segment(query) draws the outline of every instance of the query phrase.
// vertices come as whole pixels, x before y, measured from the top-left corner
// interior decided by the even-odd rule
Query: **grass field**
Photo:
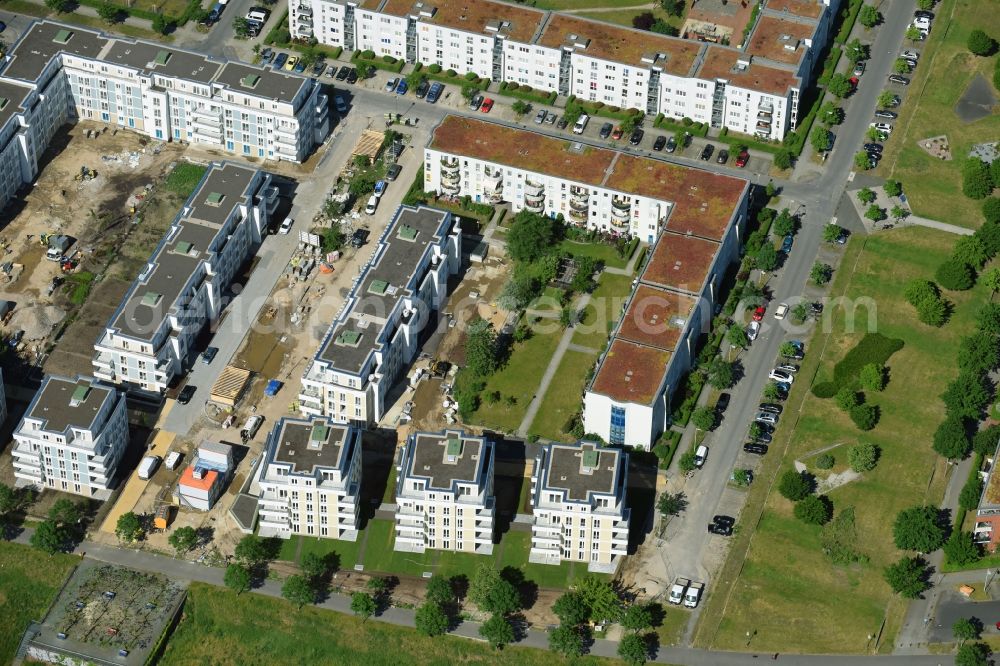
[[[603,350],[609,334],[620,317],[623,304],[631,293],[632,276],[616,275],[604,272],[601,276],[597,287],[592,294],[590,303],[584,310],[582,318],[572,339],[572,343],[596,349]]]
[[[529,430],[541,437],[559,441],[575,441],[574,437],[564,432],[564,428],[571,417],[582,409],[582,393],[585,387],[587,376],[597,359],[596,355],[576,351],[568,350],[563,357],[550,386],[543,399],[538,412]]]
[[[203,177],[207,170],[207,166],[184,162],[179,162],[171,171],[168,175],[166,181],[166,188],[175,193],[185,198],[189,196],[194,190]]]
[[[982,223],[981,202],[964,197],[961,190],[961,163],[973,143],[996,140],[1000,133],[1000,115],[994,113],[970,124],[960,121],[954,111],[955,105],[975,76],[980,73],[990,82],[996,57],[978,58],[967,51],[966,42],[970,30],[978,28],[992,35],[1000,34],[1000,11],[983,11],[983,4],[977,0],[944,0],[935,7],[937,17],[905,96],[894,132],[886,147],[886,153],[878,174],[901,180],[915,214],[973,229]],[[953,161],[942,161],[930,155],[917,145],[917,141],[940,135],[948,135]]]
[[[595,20],[622,25],[628,27],[633,27],[633,20],[639,15],[650,12],[654,15],[655,19],[662,19],[679,30],[684,24],[685,16],[679,17],[668,15],[660,6],[654,8],[632,9],[623,9],[616,11],[594,12],[580,12],[576,15]],[[630,4],[634,6],[642,3],[635,2]]]
[[[14,543],[0,541],[0,663],[11,663],[23,633],[30,621],[42,619],[68,574],[79,561],[78,557],[63,554],[48,556],[31,547]]]
[[[587,256],[603,262],[605,266],[612,267],[623,268],[627,265],[629,258],[622,258],[618,253],[615,247],[605,243],[589,242],[577,242],[569,240],[563,240],[559,247],[559,253],[565,252],[578,257]]]
[[[339,559],[337,565],[339,569],[351,569],[356,562],[360,545],[361,536],[354,542],[296,535],[289,539],[283,540],[278,559],[298,564],[307,553],[313,553],[319,556],[324,556],[334,551]],[[300,555],[296,558],[296,550]]]
[[[500,654],[482,642],[446,636],[427,638],[410,629],[373,621],[363,622],[355,617],[310,607],[297,611],[284,600],[248,594],[238,596],[226,589],[195,583],[190,587],[181,622],[169,642],[160,663],[167,665],[208,664],[225,665],[333,664],[344,666],[396,666],[401,663],[418,666],[513,663],[529,666],[547,666],[562,661],[551,652],[510,646]],[[596,666],[610,666],[614,661],[587,657],[574,663]]]
[[[834,454],[842,464],[848,446],[860,441],[873,442],[882,449],[877,468],[860,479],[828,492],[837,512],[849,506],[856,510],[859,550],[871,560],[866,565],[833,566],[819,549],[819,528],[803,524],[792,516],[792,504],[760,482],[753,485],[744,519],[754,521],[767,497],[759,524],[734,538],[732,553],[718,579],[737,579],[731,592],[721,589],[708,600],[695,642],[724,649],[743,649],[747,631],[757,631],[754,641],[757,649],[787,652],[861,652],[886,620],[879,651],[891,651],[905,607],[882,580],[882,568],[899,557],[886,526],[901,509],[923,503],[938,505],[945,489],[947,464],[931,450],[932,434],[944,417],[944,406],[937,396],[958,372],[953,361],[958,339],[974,329],[974,313],[987,296],[983,288],[946,294],[955,307],[951,321],[939,330],[921,325],[902,296],[903,287],[910,278],[930,278],[938,264],[949,255],[955,236],[926,229],[913,228],[850,241],[831,293],[854,299],[870,298],[875,308],[856,307],[854,332],[846,331],[844,308],[833,308],[831,333],[818,332],[807,342],[806,357],[771,450],[757,478],[769,478],[780,464],[787,467],[798,457],[811,464],[810,452],[833,443],[844,443]],[[867,397],[881,408],[881,420],[874,430],[862,435],[832,401],[818,399],[807,390],[813,383],[831,379],[833,366],[867,332],[870,321],[879,333],[904,340],[905,346],[889,359],[890,380],[885,392]],[[785,449],[784,461],[774,455]],[[750,541],[745,563],[741,556]]]

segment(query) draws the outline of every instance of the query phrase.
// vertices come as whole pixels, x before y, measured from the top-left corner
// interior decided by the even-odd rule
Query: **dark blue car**
[[[408,84],[404,79],[400,79],[395,89],[395,93],[399,95],[405,95],[408,89]]]
[[[790,234],[784,237],[781,250],[786,255],[790,253],[794,241],[793,236]]]

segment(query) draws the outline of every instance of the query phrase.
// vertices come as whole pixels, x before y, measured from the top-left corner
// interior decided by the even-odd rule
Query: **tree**
[[[357,616],[362,618],[363,622],[373,615],[377,610],[377,603],[371,594],[364,592],[354,592],[351,596],[351,609]],[[436,605],[428,602],[429,605]]]
[[[678,463],[680,471],[685,474],[692,471],[696,468],[696,457],[694,451],[687,451],[681,455]]]
[[[960,372],[957,378],[950,383],[941,397],[949,411],[956,415],[977,419],[990,400],[991,392],[983,376],[978,373],[966,372]]]
[[[933,440],[933,449],[940,455],[949,459],[961,459],[968,455],[971,445],[967,435],[965,421],[960,415],[949,415],[936,429]]]
[[[487,606],[491,606],[491,597],[504,581],[496,567],[491,563],[481,563],[477,569],[469,585],[468,599],[481,609],[490,612]]]
[[[250,534],[243,537],[237,545],[234,551],[234,555],[237,561],[251,568],[258,566],[266,562],[269,558],[268,550],[262,538],[254,534]]]
[[[983,481],[981,477],[977,475],[967,481],[960,492],[959,499],[959,506],[965,511],[970,511],[976,509],[982,496],[983,486]]]
[[[559,240],[559,222],[555,220],[544,216],[522,211],[515,216],[506,238],[507,253],[516,261],[523,262],[533,262],[548,252],[551,247]]]
[[[691,421],[698,430],[709,431],[715,428],[717,416],[715,410],[706,406],[695,409],[691,416]]]
[[[978,310],[977,315],[977,326],[980,330],[994,334],[1000,334],[1000,304],[994,303],[987,303]]]
[[[500,614],[494,614],[484,623],[479,627],[479,634],[492,646],[496,649],[502,649],[504,646],[513,642],[515,638],[513,627],[506,617]]]
[[[417,631],[422,634],[431,637],[443,634],[447,631],[449,624],[449,620],[441,607],[434,603],[426,602],[417,609],[415,616],[415,626]]]
[[[983,214],[987,223],[994,224],[1000,224],[1000,198],[990,198],[983,203]]]
[[[13,488],[5,484],[0,483],[0,517],[4,516],[19,509],[21,505],[21,499],[17,491]]]
[[[509,311],[515,311],[520,310],[527,306],[529,302],[537,296],[539,291],[539,285],[533,276],[516,271],[514,275],[505,283],[497,300],[500,307]]]
[[[522,100],[516,100],[512,103],[511,108],[518,117],[519,118],[525,115],[531,110],[531,106],[526,102]]]
[[[785,236],[794,233],[796,225],[795,219],[786,207],[777,216],[773,222],[773,227],[774,233],[780,236]]]
[[[910,65],[908,61],[902,58],[897,58],[893,63],[893,71],[897,74],[906,74],[910,72]]]
[[[251,575],[250,571],[246,566],[236,563],[232,563],[227,566],[224,576],[224,583],[226,587],[234,591],[237,595],[241,594],[249,589],[251,584]]]
[[[902,192],[902,186],[899,181],[890,179],[885,181],[883,188],[886,194],[891,197],[898,197]]]
[[[960,342],[957,361],[960,369],[974,373],[984,373],[994,370],[1000,363],[1000,348],[995,334],[983,332],[978,332],[964,338]]]
[[[477,604],[480,609],[492,614],[505,615],[512,613],[520,609],[521,605],[520,597],[516,587],[509,581],[502,579],[492,589],[487,595],[483,604]]]
[[[563,624],[549,632],[548,640],[550,649],[568,659],[572,659],[581,656],[583,649],[583,637],[578,627]]]
[[[582,596],[587,605],[591,610],[591,620],[598,624],[607,621],[617,621],[621,614],[621,601],[616,590],[610,582],[598,578],[592,575],[587,575],[577,583],[577,590]]]
[[[466,365],[475,374],[479,376],[488,376],[496,370],[498,364],[497,357],[497,336],[492,324],[483,320],[478,320],[469,325],[469,332],[466,343]]]
[[[880,450],[877,445],[870,443],[859,443],[849,448],[848,453],[848,461],[851,468],[856,472],[860,473],[874,469],[879,458]]]
[[[672,493],[664,492],[659,498],[657,506],[661,514],[665,516],[673,516],[678,514],[687,508],[688,502],[683,492]]]
[[[750,485],[752,479],[751,472],[745,469],[735,469],[732,476],[733,483],[741,487],[746,487]]]
[[[572,591],[568,591],[558,598],[553,605],[552,609],[555,614],[563,625],[572,626],[578,626],[588,621],[591,614],[591,610],[582,596],[579,592]]]
[[[897,562],[887,567],[884,571],[884,578],[892,590],[905,598],[916,599],[930,586],[927,580],[928,571],[925,561],[917,557],[903,557]]]
[[[973,269],[970,265],[952,258],[950,258],[941,263],[935,274],[936,280],[946,289],[954,291],[961,291],[969,289],[973,286],[975,281]]]
[[[1000,425],[992,425],[976,433],[973,438],[973,447],[976,453],[985,456],[992,454],[995,450],[1000,439]]]
[[[826,242],[834,242],[842,235],[843,230],[838,224],[829,223],[823,227],[823,240]]]
[[[853,86],[849,79],[849,77],[841,73],[836,73],[831,76],[827,85],[827,90],[833,95],[838,98],[843,98],[849,95],[853,89]]]
[[[68,499],[63,498],[56,501],[49,510],[48,518],[59,526],[64,527],[78,524],[82,518],[79,506],[75,503]]]
[[[859,380],[863,389],[867,391],[880,392],[885,388],[887,375],[885,366],[873,362],[862,367],[859,374]]]
[[[125,12],[122,8],[110,2],[103,2],[97,9],[98,14],[106,23],[111,24],[118,23],[121,19],[121,15]]]
[[[865,187],[857,192],[858,199],[864,204],[870,204],[875,201],[876,197],[876,193],[869,187]]]
[[[774,154],[773,159],[773,163],[775,167],[781,170],[786,170],[792,167],[792,153],[786,149],[779,149]]]
[[[896,102],[895,103],[896,96],[892,91],[886,90],[881,93],[877,99],[877,104],[880,109],[887,109],[895,106]]]
[[[819,116],[822,123],[828,127],[839,125],[844,121],[845,113],[843,109],[831,101],[827,101],[820,110]]]
[[[810,142],[813,148],[817,152],[824,152],[830,149],[832,142],[832,137],[830,131],[825,127],[821,125],[815,125],[810,134]]]
[[[316,590],[304,576],[300,575],[290,575],[286,579],[282,587],[282,595],[286,600],[295,605],[297,609],[301,609],[305,604],[314,603],[316,599]],[[352,611],[353,609],[353,596],[352,598]]]
[[[716,389],[723,390],[732,386],[735,382],[735,371],[734,364],[730,363],[719,357],[717,357],[708,364],[708,375],[707,377],[709,385]]]
[[[241,39],[245,39],[249,38],[251,30],[249,21],[244,17],[236,17],[232,23],[233,30],[237,38]]]
[[[783,394],[781,388],[773,381],[764,386],[763,393],[764,398],[768,400],[780,400]]]
[[[435,603],[443,607],[447,606],[454,603],[455,597],[454,591],[449,580],[443,576],[439,575],[434,575],[428,581],[426,589],[425,598],[427,602]]]
[[[623,628],[635,632],[639,632],[652,627],[652,613],[647,605],[639,604],[633,604],[626,609],[622,617],[621,624]]]
[[[781,495],[794,502],[801,500],[811,494],[812,488],[812,479],[806,474],[792,469],[784,471],[779,482],[778,489]]]
[[[623,637],[619,642],[617,653],[629,666],[639,666],[645,663],[648,659],[648,648],[646,643],[642,636],[635,634],[630,634]]]
[[[991,258],[983,241],[975,235],[969,236],[961,236],[956,242],[953,248],[952,257],[955,261],[967,264],[971,266],[975,269],[979,269]]]
[[[657,20],[653,13],[647,11],[635,15],[632,19],[632,27],[639,30],[649,31]],[[569,104],[567,104],[567,109],[569,109]]]
[[[49,519],[39,524],[30,538],[30,542],[32,546],[49,554],[53,554],[60,551],[65,547],[66,539],[65,533],[53,520]]]
[[[852,421],[859,430],[866,431],[873,430],[879,419],[879,411],[876,406],[868,404],[861,404],[851,408],[849,414]]]
[[[871,168],[871,159],[866,151],[859,151],[854,155],[853,162],[855,168],[861,170],[867,170]]]
[[[981,556],[979,546],[975,543],[973,533],[955,530],[944,543],[943,551],[949,562],[958,565],[962,565],[977,561]]]
[[[979,278],[986,288],[990,290],[991,296],[999,291],[1000,291],[1000,267],[992,267],[983,273]]]
[[[985,57],[993,55],[997,49],[997,42],[982,30],[976,29],[971,32],[967,40],[967,44],[968,50],[976,56]]]
[[[965,195],[973,199],[984,199],[992,193],[994,185],[988,165],[977,157],[969,157],[962,166],[962,190]]]
[[[908,282],[904,289],[904,297],[911,305],[916,306],[922,301],[930,299],[938,299],[940,294],[936,284],[927,280],[914,279]]]
[[[828,264],[817,262],[815,262],[811,270],[810,275],[811,280],[817,285],[823,285],[830,281],[832,274],[832,267]]]
[[[756,267],[765,272],[773,271],[777,266],[779,258],[778,253],[773,244],[769,242],[765,242],[758,251],[755,256]]]
[[[117,521],[115,531],[116,536],[121,540],[130,543],[140,540],[144,534],[144,530],[141,522],[138,516],[134,512],[130,511],[121,515]]]
[[[941,525],[937,507],[923,505],[905,509],[898,514],[893,525],[894,544],[901,550],[911,550],[923,553],[929,553],[941,547],[945,538],[945,531]]]
[[[922,36],[920,29],[913,25],[907,27],[905,32],[904,37],[911,42],[915,42],[920,40]]]
[[[779,354],[784,357],[792,357],[797,355],[798,351],[798,347],[790,341],[786,341],[781,344],[779,348]]]
[[[870,29],[876,26],[882,19],[882,17],[880,13],[874,6],[866,4],[862,6],[858,16],[858,20],[865,28]]]
[[[865,135],[868,141],[875,142],[879,142],[883,141],[888,137],[882,131],[874,127],[869,127]]]
[[[679,35],[679,29],[675,26],[662,19],[655,19],[653,23],[650,27],[650,31],[657,33],[675,37]]]
[[[726,336],[728,341],[732,346],[742,348],[747,348],[750,343],[745,328],[739,324],[732,324],[728,330]]]
[[[865,217],[876,223],[885,220],[887,216],[885,210],[876,204],[873,204],[868,207],[865,213]]]
[[[891,217],[898,223],[910,215],[909,211],[897,204],[898,205],[894,205],[890,212]]]
[[[918,319],[923,323],[932,326],[939,327],[946,323],[948,316],[948,305],[942,298],[935,298],[922,301],[916,305]]]
[[[320,556],[315,553],[309,552],[303,555],[300,564],[300,568],[306,579],[314,583],[318,583],[329,572],[331,565],[327,557]]]
[[[173,21],[169,21],[161,14],[156,14],[152,20],[152,24],[151,26],[154,31],[162,35],[165,35],[173,29],[176,25]]]
[[[682,16],[685,4],[683,0],[660,0],[660,4],[664,11],[669,15],[677,17]]]
[[[794,507],[793,512],[796,518],[807,524],[822,525],[829,521],[832,513],[830,506],[824,498],[813,495],[809,495],[797,502]]]
[[[989,646],[983,643],[966,643],[959,647],[955,657],[955,666],[987,666],[991,652]]]
[[[867,44],[863,44],[857,37],[845,45],[844,54],[852,64],[856,64],[857,62],[867,60],[870,56],[870,48]]]
[[[45,6],[54,11],[61,13],[65,13],[72,10],[73,4],[72,0],[45,0]]]

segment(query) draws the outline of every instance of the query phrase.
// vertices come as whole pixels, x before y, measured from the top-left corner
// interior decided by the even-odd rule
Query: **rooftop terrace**
[[[344,423],[337,423],[324,418],[302,419],[282,418],[275,426],[269,439],[267,455],[270,463],[291,465],[292,473],[313,475],[319,470],[342,469],[344,462],[350,458],[343,455],[353,440],[351,427]]]
[[[453,482],[480,484],[486,482],[483,476],[489,465],[492,448],[482,437],[471,436],[459,431],[446,431],[442,433],[415,433],[406,445],[412,449],[408,458],[412,463],[401,472],[408,478],[428,478],[428,488],[451,490]]]
[[[618,402],[648,405],[653,401],[664,378],[664,373],[671,356],[670,352],[645,345],[637,344],[616,337],[600,365],[591,388],[593,392],[607,396]]]
[[[603,448],[591,443],[583,442],[575,445],[553,444],[548,447],[548,467],[546,477],[541,485],[544,490],[565,490],[567,499],[575,501],[586,501],[591,494],[618,495],[618,483],[623,453],[616,449]]]

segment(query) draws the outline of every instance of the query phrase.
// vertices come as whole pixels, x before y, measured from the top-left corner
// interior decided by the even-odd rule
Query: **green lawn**
[[[981,202],[964,197],[961,190],[961,164],[973,143],[996,140],[1000,133],[1000,114],[994,113],[972,123],[960,122],[953,107],[978,73],[991,82],[995,58],[977,58],[966,49],[968,33],[974,29],[981,29],[994,36],[1000,34],[1000,11],[983,11],[983,5],[976,0],[944,0],[935,7],[937,18],[905,96],[893,134],[886,147],[886,151],[878,174],[901,180],[915,214],[966,227],[976,228],[982,223]],[[928,154],[916,143],[920,140],[947,134],[953,157],[953,161],[943,161]]]
[[[603,350],[610,332],[620,317],[623,305],[631,292],[632,276],[616,275],[605,272],[601,276],[597,287],[592,294],[590,304],[584,309],[582,318],[572,339],[572,343],[596,349]]]
[[[288,539],[282,541],[281,548],[277,559],[298,564],[307,553],[313,553],[322,557],[333,551],[339,556],[338,569],[351,569],[356,563],[361,540],[363,536],[363,532],[357,541],[353,542],[333,539],[295,535]],[[301,541],[301,548],[298,559],[296,559],[295,554]]]
[[[375,621],[364,622],[352,616],[310,607],[297,611],[284,600],[252,594],[237,595],[225,589],[194,582],[189,589],[182,619],[170,640],[160,663],[167,665],[221,664],[337,664],[341,666],[396,666],[401,663],[417,666],[441,666],[455,664],[515,663],[526,666],[548,666],[562,661],[549,651],[515,647],[506,647],[501,656],[485,643],[447,636],[428,638],[411,629]],[[612,660],[585,657],[573,663],[599,666],[611,666]]]
[[[567,239],[562,241],[559,247],[559,252],[572,254],[577,257],[588,256],[596,260],[603,262],[606,266],[620,268],[624,268],[627,264],[629,258],[622,258],[618,253],[615,247],[609,244],[596,242],[577,242]]]
[[[500,370],[486,380],[486,386],[480,406],[471,419],[475,423],[505,432],[512,432],[517,430],[553,354],[563,332],[557,323],[547,322],[546,329],[553,329],[546,333],[536,332],[525,342],[515,343],[507,364]],[[502,396],[499,402],[490,405],[486,397],[492,391],[498,391]],[[513,396],[516,402],[513,406],[508,406],[505,401],[508,396]]]
[[[903,287],[911,278],[931,278],[937,265],[948,256],[956,237],[928,229],[912,228],[852,240],[834,282],[832,295],[845,294],[851,303],[867,299],[872,308],[857,307],[853,331],[848,330],[844,308],[832,308],[831,333],[818,332],[807,342],[807,355],[785,412],[786,416],[750,491],[750,503],[743,515],[747,533],[734,537],[732,551],[718,580],[737,579],[732,590],[721,587],[714,590],[703,613],[695,643],[725,649],[744,649],[746,631],[756,631],[755,644],[759,650],[789,652],[860,652],[866,649],[867,635],[877,633],[885,620],[880,649],[890,651],[906,607],[883,582],[882,568],[899,557],[886,526],[901,509],[925,502],[936,506],[943,495],[947,467],[931,448],[933,432],[944,417],[944,406],[937,397],[958,371],[953,360],[958,339],[974,330],[974,312],[988,296],[983,288],[945,294],[955,307],[951,321],[939,330],[922,325],[902,296]],[[828,493],[836,512],[850,506],[856,510],[859,550],[871,560],[867,564],[844,567],[832,565],[819,549],[819,528],[805,525],[793,517],[791,503],[769,490],[766,479],[798,458],[814,462],[805,454],[836,442],[844,444],[834,455],[846,456],[846,447],[861,441],[876,443],[882,450],[877,469]],[[834,364],[866,334],[870,322],[882,334],[904,340],[905,346],[889,359],[890,381],[884,393],[867,396],[881,411],[881,420],[874,430],[861,434],[831,400],[818,399],[807,390],[813,383],[830,379]],[[750,529],[766,496],[766,503],[755,532]],[[777,457],[788,446],[784,459]]]
[[[526,3],[539,9],[556,10],[577,10],[595,8],[610,8],[634,6],[642,3],[635,0],[533,0],[535,1]]]
[[[0,663],[11,663],[25,629],[30,621],[42,619],[69,573],[79,561],[77,557],[63,554],[49,556],[31,547],[15,543],[0,541]]]
[[[394,496],[397,477],[397,472],[395,466],[391,466],[383,495],[382,502],[385,503],[394,503],[395,495]]]
[[[179,162],[171,171],[167,177],[165,185],[170,190],[184,197],[188,197],[194,190],[206,172],[208,167],[201,165],[184,162]]]
[[[538,412],[529,430],[541,437],[559,441],[575,441],[574,437],[566,433],[564,429],[571,417],[580,411],[582,406],[582,394],[586,384],[587,377],[598,357],[594,354],[567,350],[561,361],[551,384],[543,399]]]
[[[656,628],[661,647],[666,647],[680,644],[684,631],[691,616],[690,612],[674,606],[663,605],[664,616],[661,625]]]
[[[660,6],[654,8],[634,9],[622,9],[617,11],[599,12],[579,12],[579,16],[595,20],[622,25],[629,27],[634,27],[633,21],[637,16],[651,11],[656,19],[661,19],[680,30],[684,23],[685,16],[677,17],[668,15]],[[632,6],[642,4],[633,1]]]

